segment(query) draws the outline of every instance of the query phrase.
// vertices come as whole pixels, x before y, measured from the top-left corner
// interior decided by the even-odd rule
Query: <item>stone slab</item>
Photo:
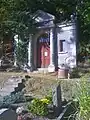
[[[0,109],[0,120],[17,120],[17,114],[15,113],[16,112],[10,109],[7,109],[3,108],[5,109]]]

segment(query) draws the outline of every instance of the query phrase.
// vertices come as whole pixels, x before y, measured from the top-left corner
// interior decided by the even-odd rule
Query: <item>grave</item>
[[[0,109],[0,120],[17,120],[17,114],[15,113],[16,112],[10,109],[4,108],[5,109]]]
[[[55,116],[58,116],[60,114],[62,107],[62,103],[61,92],[61,88],[60,84],[58,85],[54,88],[52,93],[53,95],[53,105],[55,108]]]

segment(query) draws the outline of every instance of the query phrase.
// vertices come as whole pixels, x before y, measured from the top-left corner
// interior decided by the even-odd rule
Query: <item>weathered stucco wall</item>
[[[66,64],[71,67],[75,67],[76,65],[76,28],[75,24],[71,24],[67,25],[63,24],[64,25],[58,25],[57,32],[57,41],[58,55],[58,66],[60,66],[62,64]],[[62,45],[63,45],[62,51],[60,51],[60,46],[61,48],[60,44],[60,41],[63,41]]]

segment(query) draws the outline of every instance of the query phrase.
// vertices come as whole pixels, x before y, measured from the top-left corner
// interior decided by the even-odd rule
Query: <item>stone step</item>
[[[33,73],[48,73],[48,68],[38,68],[37,71],[33,71]]]
[[[21,77],[17,78],[19,77],[10,77],[12,78],[8,79],[7,83],[6,81],[5,84],[2,86],[0,86],[0,96],[4,96],[3,97],[7,95],[11,95],[9,94],[16,92],[14,93],[21,91],[25,86],[24,85]]]
[[[11,78],[7,80],[9,81],[6,82],[6,84],[13,83],[11,84],[15,83],[19,83],[22,82],[22,79],[20,78],[15,79]]]
[[[14,83],[6,83],[5,86],[16,86],[20,83],[22,82],[17,83],[13,82]]]
[[[0,91],[0,96],[3,97],[4,97],[11,94],[11,92],[3,91],[1,93]]]
[[[9,92],[5,91],[0,91],[0,96],[3,97],[8,95],[12,95],[10,94],[14,92],[14,90],[12,91],[7,91]]]
[[[17,82],[6,82],[5,85],[13,85],[18,84],[23,82],[21,81]]]
[[[4,86],[0,86],[0,90],[2,90],[8,88],[8,89],[18,87],[18,84],[8,84]]]
[[[1,91],[10,91],[14,89],[14,87],[9,85],[7,86],[6,86],[1,89],[0,90]]]

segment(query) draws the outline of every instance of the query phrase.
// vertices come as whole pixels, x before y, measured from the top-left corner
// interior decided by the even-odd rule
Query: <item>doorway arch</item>
[[[37,68],[47,68],[49,66],[50,62],[50,44],[49,37],[48,33],[42,33],[37,39]]]

